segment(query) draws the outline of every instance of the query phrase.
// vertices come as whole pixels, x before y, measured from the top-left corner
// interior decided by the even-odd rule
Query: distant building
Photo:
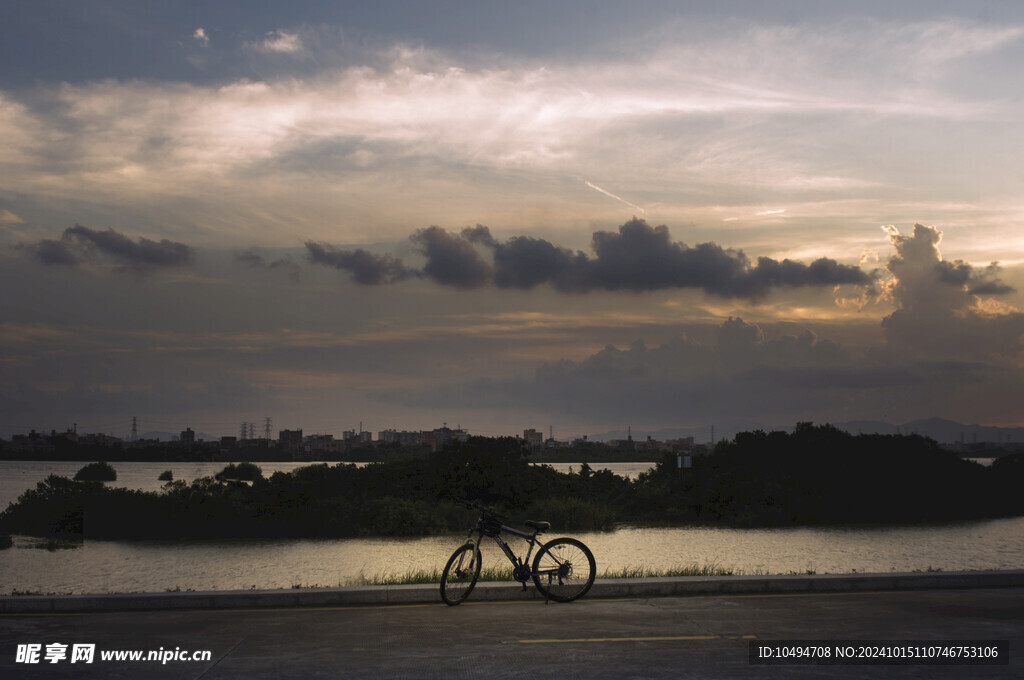
[[[664,444],[674,452],[687,451],[691,451],[694,447],[694,437],[687,437],[668,440]]]
[[[32,430],[28,435],[16,434],[12,436],[10,450],[28,454],[38,455],[52,453],[55,448],[50,438],[43,435]]]
[[[648,435],[644,441],[635,442],[635,449],[639,451],[658,451],[666,448],[666,444],[660,441],[654,439]]]
[[[191,428],[188,428],[180,433],[179,441],[183,444],[195,444],[195,432]]]
[[[538,450],[542,448],[544,441],[543,433],[533,429],[528,429],[523,431],[523,438],[532,450]]]
[[[296,453],[302,451],[303,447],[303,429],[296,430],[283,430],[279,431],[279,442],[283,451],[291,453]]]
[[[468,439],[468,432],[460,428],[456,429],[448,428],[445,423],[443,427],[427,432],[423,432],[424,441],[430,446],[432,451],[437,451],[455,441],[464,441]]]
[[[303,438],[303,446],[306,453],[314,457],[328,454],[335,453],[339,450],[341,443],[336,441],[333,435],[327,434],[314,434]]]
[[[100,433],[76,436],[75,440],[80,444],[96,446],[96,445],[105,446],[114,446],[122,442],[121,439],[112,435],[107,435]]]
[[[391,429],[378,432],[378,441],[381,443],[396,443],[405,446],[414,446],[424,443],[424,436],[422,432],[400,431]]]

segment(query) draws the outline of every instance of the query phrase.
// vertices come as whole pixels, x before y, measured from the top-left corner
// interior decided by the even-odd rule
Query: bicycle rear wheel
[[[592,553],[586,545],[574,538],[557,538],[545,544],[535,557],[532,570],[535,586],[547,598],[560,602],[570,602],[584,596],[592,586],[596,575],[596,564]]]
[[[459,547],[452,555],[448,561],[443,572],[440,584],[441,599],[450,606],[457,605],[466,599],[472,591],[479,577],[481,566],[481,559],[480,552],[473,543],[468,543]]]

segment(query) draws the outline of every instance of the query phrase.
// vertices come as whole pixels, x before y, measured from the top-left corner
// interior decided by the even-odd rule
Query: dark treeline
[[[798,425],[793,434],[753,432],[719,444],[710,455],[693,458],[693,468],[679,469],[675,454],[664,453],[654,469],[633,480],[585,466],[571,473],[560,473],[548,466],[530,464],[528,450],[520,439],[475,437],[418,458],[381,462],[365,466],[316,464],[268,477],[256,474],[250,483],[227,478],[169,482],[160,493],[107,488],[97,482],[77,482],[53,475],[25,493],[0,516],[0,532],[31,535],[76,535],[94,538],[323,537],[382,535],[424,535],[467,529],[472,516],[451,501],[458,498],[477,499],[500,508],[514,523],[526,518],[550,521],[556,531],[607,529],[620,522],[668,524],[715,523],[745,526],[938,521],[1024,514],[1024,455],[1007,456],[986,467],[962,459],[919,436],[850,435],[829,426]]]

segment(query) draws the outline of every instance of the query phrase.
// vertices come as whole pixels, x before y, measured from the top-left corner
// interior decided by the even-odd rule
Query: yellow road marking
[[[546,639],[516,640],[520,644],[578,643],[611,642],[648,642],[671,641],[696,641],[719,640],[744,640],[757,639],[754,635],[733,636],[713,635],[690,635],[688,636],[662,636],[628,637],[585,638],[563,639]]]

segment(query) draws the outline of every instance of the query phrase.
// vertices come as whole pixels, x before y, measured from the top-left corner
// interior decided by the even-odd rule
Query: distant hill
[[[835,427],[854,435],[861,434],[916,434],[930,438],[942,444],[960,443],[969,444],[991,443],[995,444],[1024,443],[1024,427],[1002,427],[973,424],[967,425],[941,418],[918,419],[897,426],[883,421],[863,420],[830,423]],[[695,443],[708,443],[711,439],[711,425],[698,427],[680,428],[668,428],[652,431],[632,430],[632,438],[638,442],[648,437],[661,441],[693,436]],[[714,440],[732,439],[737,432],[760,430],[792,432],[795,424],[777,425],[749,422],[728,422],[714,425]],[[588,435],[588,439],[598,441],[624,440],[628,437],[627,430],[613,430],[607,432]]]

